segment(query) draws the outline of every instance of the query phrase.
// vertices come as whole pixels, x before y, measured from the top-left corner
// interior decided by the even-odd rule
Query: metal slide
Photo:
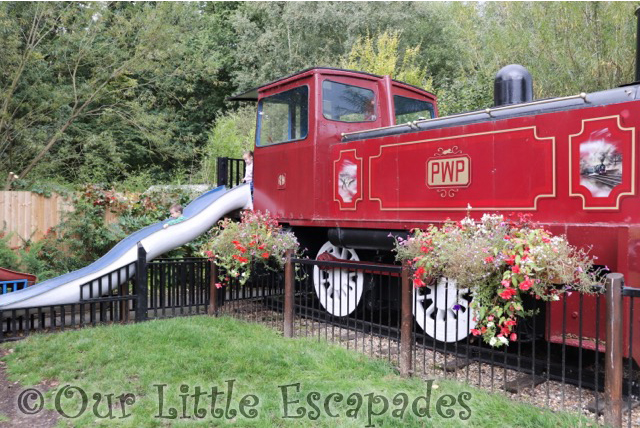
[[[80,301],[80,286],[92,282],[93,291],[96,296],[102,281],[102,290],[106,290],[108,285],[115,287],[133,275],[135,269],[124,268],[137,260],[137,245],[139,241],[147,252],[147,261],[151,260],[194,239],[214,226],[218,220],[228,213],[251,205],[250,185],[244,184],[229,190],[220,186],[201,195],[184,208],[183,215],[187,220],[164,229],[163,225],[171,219],[148,226],[132,234],[115,245],[108,253],[90,265],[83,268],[43,282],[30,287],[0,296],[0,310],[73,303]]]

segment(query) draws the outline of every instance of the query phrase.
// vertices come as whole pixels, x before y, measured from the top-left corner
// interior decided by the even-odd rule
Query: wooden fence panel
[[[24,241],[30,239],[35,242],[41,240],[48,229],[59,224],[62,218],[62,214],[73,209],[70,199],[58,194],[52,194],[50,198],[35,193],[23,191],[0,191],[0,230],[6,234],[13,233],[9,243],[11,247],[20,247]]]

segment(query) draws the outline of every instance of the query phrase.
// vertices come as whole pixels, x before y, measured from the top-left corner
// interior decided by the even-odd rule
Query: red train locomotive
[[[573,245],[591,247],[599,263],[624,274],[628,284],[640,284],[640,203],[637,171],[639,163],[636,138],[640,123],[640,85],[634,84],[599,92],[533,102],[531,77],[523,67],[513,65],[503,68],[496,77],[494,108],[439,118],[435,95],[387,77],[330,68],[307,69],[232,98],[236,100],[256,100],[258,105],[255,157],[255,208],[275,213],[316,255],[332,259],[382,261],[390,259],[393,240],[390,235],[406,233],[412,228],[463,217],[469,209],[477,219],[484,213],[532,213],[534,219],[556,234],[565,234]],[[581,330],[582,346],[595,347],[596,321],[568,317],[564,336],[554,305],[550,305],[552,323],[546,337],[549,341],[572,341]],[[343,302],[332,301],[333,295],[325,298],[322,305],[335,316],[345,316],[354,311],[362,298],[362,274],[354,274],[343,286],[350,297]],[[315,288],[334,286],[330,277],[315,276]],[[566,304],[570,315],[577,311],[577,299],[568,296]],[[640,340],[634,340],[633,358],[640,362]],[[595,300],[586,298],[582,311],[588,313]],[[452,339],[459,340],[469,332],[463,332]],[[625,330],[632,320],[625,319]],[[436,308],[446,314],[447,308]]]

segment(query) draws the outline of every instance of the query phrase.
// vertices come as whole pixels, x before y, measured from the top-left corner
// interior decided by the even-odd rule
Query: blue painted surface
[[[28,285],[27,279],[21,279],[23,280],[0,281],[0,295],[5,294],[22,289],[26,289]]]

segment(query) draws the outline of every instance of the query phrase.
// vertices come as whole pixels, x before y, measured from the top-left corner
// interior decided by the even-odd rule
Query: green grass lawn
[[[384,361],[372,360],[353,351],[310,339],[284,339],[276,332],[263,326],[225,318],[198,316],[125,325],[105,326],[55,334],[34,336],[22,341],[1,345],[15,350],[4,357],[11,380],[26,386],[55,381],[59,384],[45,395],[46,406],[53,409],[57,396],[60,409],[72,417],[81,412],[82,402],[80,391],[65,385],[81,388],[86,393],[86,410],[76,419],[60,418],[60,426],[119,426],[142,427],[169,426],[223,426],[394,427],[414,426],[437,427],[574,427],[580,425],[579,419],[573,415],[554,413],[512,401],[502,395],[483,392],[466,385],[447,381],[426,382],[419,379],[403,379]],[[113,419],[102,419],[93,412],[108,416],[107,396],[111,393],[113,402],[122,393],[133,393],[136,402],[121,408],[118,403],[111,405]],[[213,415],[211,409],[211,396],[217,397]],[[285,418],[297,415],[297,408],[303,415],[300,419]],[[202,420],[194,414],[194,406],[202,413]],[[233,390],[230,401],[227,388],[232,382]],[[430,402],[427,406],[429,384],[431,388]],[[163,402],[161,411],[159,403],[161,393]],[[97,405],[95,397],[103,397]],[[176,419],[168,419],[175,412]]]

